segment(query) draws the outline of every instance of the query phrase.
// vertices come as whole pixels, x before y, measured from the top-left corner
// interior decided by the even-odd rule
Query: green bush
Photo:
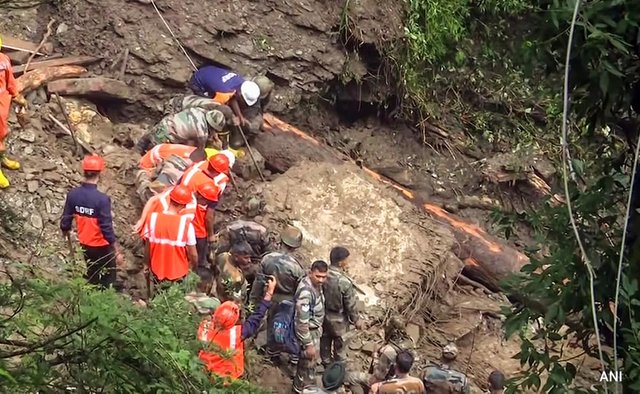
[[[159,292],[147,308],[133,303],[125,297],[112,291],[100,291],[85,284],[83,279],[77,278],[68,282],[40,279],[8,280],[0,286],[0,307],[3,312],[0,328],[0,385],[11,393],[59,392],[74,388],[77,392],[139,393],[259,393],[260,390],[241,380],[225,386],[219,381],[212,381],[197,357],[200,346],[195,337],[200,318],[184,299],[185,291],[193,282],[173,286]]]

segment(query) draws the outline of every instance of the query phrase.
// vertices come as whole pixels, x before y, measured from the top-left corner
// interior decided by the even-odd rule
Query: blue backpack
[[[297,339],[295,328],[295,316],[296,304],[299,293],[297,291],[293,299],[294,300],[285,300],[279,303],[275,312],[272,327],[273,336],[272,341],[281,352],[287,353],[293,355],[299,355],[301,351],[301,347]],[[315,305],[316,300],[313,296],[311,311]]]
[[[279,350],[285,353],[296,355],[300,354],[300,348],[295,331],[295,323],[294,319],[295,315],[295,300],[284,300],[278,304],[272,324],[273,340]]]

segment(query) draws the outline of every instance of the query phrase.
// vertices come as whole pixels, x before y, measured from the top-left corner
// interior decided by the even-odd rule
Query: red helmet
[[[105,166],[105,162],[100,156],[96,155],[88,155],[83,158],[82,164],[82,169],[85,171],[92,171],[99,172],[103,170]]]
[[[171,189],[169,196],[172,201],[178,204],[185,205],[191,203],[193,199],[193,195],[191,191],[187,186],[181,185],[176,185]]]
[[[220,189],[211,181],[209,182],[203,182],[197,185],[196,191],[199,195],[207,200],[214,202],[218,200],[220,193]]]
[[[222,153],[218,153],[209,158],[208,162],[210,167],[214,170],[219,173],[228,173],[231,165],[230,160],[228,156]]]
[[[213,322],[217,329],[227,330],[233,327],[237,322],[239,318],[240,314],[239,306],[234,302],[230,301],[226,301],[216,308],[215,312],[213,314]]]

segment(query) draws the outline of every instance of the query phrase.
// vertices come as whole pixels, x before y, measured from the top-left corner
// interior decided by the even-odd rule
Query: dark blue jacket
[[[217,93],[231,93],[240,89],[240,87],[245,80],[240,76],[232,71],[214,66],[205,66],[195,72],[192,80],[195,85],[208,95],[208,97],[213,97]]]
[[[271,304],[271,301],[265,301],[263,298],[260,302],[256,311],[249,315],[245,321],[242,326],[242,339],[243,341],[253,336],[258,332],[261,322],[265,315]]]
[[[111,245],[116,242],[116,238],[113,228],[110,198],[105,194],[97,190],[97,185],[87,183],[83,183],[82,185],[73,189],[68,193],[60,223],[60,227],[62,231],[67,232],[71,230],[74,217],[76,221],[79,243],[84,246],[97,247]]]

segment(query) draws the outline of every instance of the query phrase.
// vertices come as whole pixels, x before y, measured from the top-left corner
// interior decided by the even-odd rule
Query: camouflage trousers
[[[316,353],[315,359],[310,360],[301,354],[298,362],[293,384],[293,391],[297,393],[301,393],[306,385],[315,385],[317,378],[317,368],[319,359],[319,355]],[[317,353],[320,345],[321,330],[317,329],[310,331],[312,340]]]
[[[163,163],[153,170],[149,172],[145,170],[139,170],[136,175],[136,188],[137,193],[143,202],[147,201],[153,196],[161,193],[169,187],[176,184],[186,169],[192,164],[190,160],[186,160],[178,156],[172,155],[166,159]]]
[[[320,353],[322,364],[327,365],[334,361],[346,361],[346,347],[343,338],[348,329],[348,323],[344,317],[340,316],[331,316],[331,312],[328,312],[323,323],[323,333],[320,342]]]
[[[169,125],[166,118],[164,119],[150,130],[148,133],[141,137],[136,146],[136,148],[140,154],[144,154],[151,149],[157,145],[164,143],[173,143],[169,129]]]

